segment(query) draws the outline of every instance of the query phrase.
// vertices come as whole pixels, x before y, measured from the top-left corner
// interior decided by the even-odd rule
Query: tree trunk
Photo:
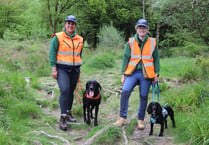
[[[142,0],[142,4],[143,10],[142,9],[143,15],[144,20],[145,18],[145,11],[144,0]]]

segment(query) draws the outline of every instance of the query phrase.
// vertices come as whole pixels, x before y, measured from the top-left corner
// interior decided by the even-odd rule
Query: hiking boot
[[[67,121],[70,122],[76,122],[76,119],[73,117],[72,112],[73,111],[67,111]]]
[[[67,129],[67,127],[66,116],[62,116],[60,117],[60,121],[59,125],[61,130],[66,131]]]
[[[144,130],[145,126],[144,125],[144,121],[140,120],[138,120],[138,129],[140,130]]]
[[[119,117],[117,121],[118,122],[113,123],[113,125],[115,125],[121,127],[128,124],[127,119],[120,117]]]

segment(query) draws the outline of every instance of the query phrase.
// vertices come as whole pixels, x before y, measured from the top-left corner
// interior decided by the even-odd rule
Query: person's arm
[[[130,50],[129,43],[126,43],[126,44],[123,56],[122,65],[121,70],[121,74],[124,74],[125,71],[129,62],[130,56]]]
[[[158,48],[157,45],[153,53],[154,63],[154,67],[155,71],[154,69],[155,73],[156,74],[159,76],[160,72],[160,59],[158,51]]]
[[[121,83],[123,84],[125,79],[125,77],[124,73],[126,69],[129,62],[130,56],[130,50],[129,43],[126,43],[126,44],[123,57],[121,71],[121,75],[122,75],[121,79]]]
[[[57,57],[57,53],[59,45],[58,39],[57,36],[54,36],[51,41],[50,45],[49,56],[50,65],[53,67],[56,67]]]
[[[154,63],[154,67],[155,71],[154,69],[156,75],[153,81],[153,83],[158,82],[158,78],[160,74],[160,59],[158,51],[158,48],[157,45],[153,53]]]
[[[84,46],[84,42],[83,41],[83,45],[81,49],[80,56],[82,59],[82,54]]]
[[[49,56],[50,65],[52,66],[52,77],[55,79],[57,79],[57,71],[56,66],[57,56],[57,52],[59,45],[58,39],[57,36],[54,36],[51,41],[50,45]]]

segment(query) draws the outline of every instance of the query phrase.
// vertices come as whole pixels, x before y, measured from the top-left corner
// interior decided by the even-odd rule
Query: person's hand
[[[52,77],[55,79],[57,79],[58,71],[57,73],[56,67],[52,67]]]
[[[158,82],[158,76],[156,75],[152,82],[153,84],[157,82]]]
[[[121,82],[123,86],[125,79],[125,75],[122,75],[121,78]]]

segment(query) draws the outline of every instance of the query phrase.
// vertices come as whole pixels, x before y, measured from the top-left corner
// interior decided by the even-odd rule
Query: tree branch
[[[207,45],[209,45],[208,38],[203,36],[203,34],[201,33],[203,33],[200,27],[200,24],[195,22],[195,13],[194,8],[195,10],[195,4],[198,2],[195,0],[193,0],[192,5],[192,19],[193,23],[196,27],[199,32],[200,36]]]
[[[49,20],[51,28],[53,28],[52,17],[50,10],[51,10],[50,3],[49,1],[51,0],[47,0],[47,7],[49,15],[48,18],[49,16]]]

